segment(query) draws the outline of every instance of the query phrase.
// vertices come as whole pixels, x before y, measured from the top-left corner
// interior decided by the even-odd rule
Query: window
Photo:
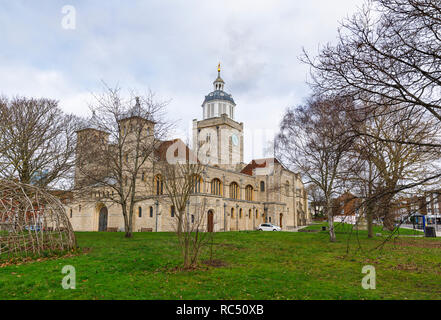
[[[195,218],[193,214],[192,213],[191,218],[191,222],[193,225]]]
[[[253,210],[249,209],[249,213],[248,216],[250,220],[252,216],[252,211]]]
[[[194,178],[194,183],[193,192],[196,193],[200,193],[201,191],[202,177],[201,179],[200,175],[195,175]]]
[[[145,174],[146,173],[142,172],[141,179],[143,181],[145,181]]]
[[[150,129],[148,126],[147,131],[147,136],[150,136]]]
[[[286,180],[285,189],[286,196],[289,196],[289,182],[287,181]]]
[[[242,216],[243,212],[242,207],[239,211],[239,218],[242,219]]]
[[[265,183],[266,182],[262,181],[260,183],[260,191],[263,192],[265,191]]]
[[[140,219],[142,216],[142,209],[140,206],[138,209],[138,215]]]
[[[153,208],[151,205],[149,209],[150,213],[150,216],[152,219],[153,215]]]
[[[258,210],[256,208],[255,217],[258,218]]]
[[[231,218],[234,219],[234,208],[232,208],[231,211]]]
[[[81,205],[79,205],[79,212],[81,212]]]
[[[211,181],[211,194],[216,195],[222,195],[222,184],[220,180],[216,178]]]
[[[248,185],[245,190],[246,192],[245,197],[246,195],[246,200],[249,201],[253,201],[253,187],[250,185]]]
[[[235,182],[234,182],[230,184],[230,198],[235,199],[239,199],[239,187],[237,183]]]
[[[269,221],[271,224],[271,217],[269,217]]]
[[[70,218],[72,218],[73,214],[73,210],[71,208],[70,210]]]
[[[155,179],[156,195],[163,195],[163,180],[161,175],[157,175],[156,174]]]
[[[172,205],[170,209],[171,217],[174,217],[175,215],[175,207]]]

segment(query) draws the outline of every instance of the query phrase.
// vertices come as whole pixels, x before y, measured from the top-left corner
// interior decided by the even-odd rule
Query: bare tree
[[[422,108],[428,111],[436,120],[441,121],[441,95],[439,94],[441,85],[441,3],[437,0],[374,0],[369,2],[351,18],[344,21],[339,31],[339,40],[337,45],[327,45],[321,49],[317,57],[313,58],[306,53],[302,59],[312,67],[313,86],[318,92],[350,97],[370,107],[382,106],[406,108]],[[401,143],[416,143],[406,138]],[[428,142],[432,146],[441,147],[441,145]]]
[[[303,106],[287,110],[282,121],[280,132],[276,140],[276,152],[279,158],[287,165],[301,172],[306,179],[305,184],[311,183],[315,185],[322,191],[325,203],[324,208],[325,214],[328,218],[330,238],[332,242],[336,241],[331,207],[332,196],[342,187],[346,173],[344,163],[346,155],[352,142],[352,137],[348,133],[346,125],[346,114],[345,110],[349,101],[342,99],[332,99],[324,100],[319,97],[313,97]]]
[[[321,48],[318,55],[314,58],[305,52],[302,60],[311,66],[312,84],[313,90],[323,95],[347,97],[353,99],[359,109],[366,109],[365,114],[367,118],[360,121],[369,123],[368,128],[384,128],[373,132],[362,132],[359,154],[365,169],[357,173],[365,184],[363,190],[368,218],[368,226],[373,217],[374,212],[391,217],[388,213],[391,199],[398,193],[436,181],[440,178],[440,174],[434,171],[430,177],[411,166],[413,172],[404,172],[402,165],[408,161],[419,163],[424,158],[428,159],[441,148],[437,134],[420,135],[409,119],[417,119],[422,125],[422,132],[429,133],[423,122],[427,121],[432,125],[441,120],[441,96],[439,92],[441,85],[441,3],[437,0],[373,0],[368,2],[350,18],[343,21],[339,30],[339,36],[337,45],[329,44]],[[392,123],[384,125],[383,120],[389,118]],[[386,223],[390,229],[392,220],[386,219]],[[410,134],[401,134],[406,131],[409,126]],[[379,118],[376,123],[373,117]],[[371,226],[369,234],[373,234]],[[396,123],[402,121],[402,126]],[[424,113],[424,120],[420,119]]]
[[[183,266],[185,269],[197,267],[200,255],[204,246],[206,246],[213,237],[213,233],[208,231],[208,225],[205,225],[206,217],[206,199],[197,195],[201,192],[201,180],[205,166],[197,160],[195,154],[184,145],[182,141],[177,140],[174,146],[169,147],[167,159],[159,164],[161,174],[164,178],[165,188],[166,194],[174,209],[175,229],[183,258]],[[175,157],[175,151],[178,153]]]
[[[71,181],[73,174],[75,143],[76,145],[75,132],[78,122],[78,118],[72,115],[66,115],[58,106],[58,101],[44,98],[40,99],[17,97],[10,100],[4,98],[0,99],[0,141],[4,147],[0,149],[0,174],[2,178],[17,180],[25,184],[32,184],[44,187],[57,185],[59,188],[61,183]]]
[[[313,210],[313,216],[317,218],[323,216],[323,209],[325,205],[325,200],[323,194],[323,193],[320,188],[313,184],[310,184],[306,189],[306,194],[307,192],[309,199],[310,197],[310,205]]]
[[[79,195],[89,199],[92,191],[101,201],[114,203],[121,207],[125,228],[125,237],[132,238],[134,220],[133,216],[136,203],[152,197],[153,192],[151,177],[154,170],[154,165],[156,158],[155,152],[170,130],[171,125],[162,118],[167,102],[156,102],[154,93],[150,92],[143,96],[135,97],[132,93],[129,98],[124,98],[119,88],[111,88],[106,86],[104,93],[95,96],[96,102],[91,108],[93,116],[78,133],[77,161],[76,184],[75,188]]]
[[[353,146],[354,153],[359,165],[350,165],[355,169],[351,171],[356,177],[356,181],[361,182],[359,190],[364,197],[368,223],[368,236],[373,237],[373,227],[372,222],[375,211],[377,218],[383,218],[385,227],[390,230],[394,230],[394,217],[391,211],[393,200],[397,193],[400,186],[421,181],[435,174],[439,170],[435,164],[438,157],[437,148],[429,146],[429,142],[437,141],[440,130],[439,123],[422,110],[407,109],[396,106],[389,107],[383,106],[372,108],[361,108],[357,114],[359,119],[351,118],[356,124],[353,131],[357,138]],[[404,144],[400,142],[407,139],[416,143]]]

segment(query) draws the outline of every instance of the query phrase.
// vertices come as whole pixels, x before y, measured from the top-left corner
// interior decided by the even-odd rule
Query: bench
[[[141,232],[153,232],[153,229],[151,228],[141,228]]]
[[[118,230],[118,228],[116,227],[108,227],[107,230],[107,232],[117,232]]]

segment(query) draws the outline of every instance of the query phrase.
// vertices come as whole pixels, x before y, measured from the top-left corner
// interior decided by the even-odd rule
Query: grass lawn
[[[195,271],[178,272],[174,271],[180,260],[175,235],[170,233],[136,233],[133,239],[125,239],[122,233],[77,233],[78,244],[85,252],[77,256],[11,266],[0,268],[0,299],[441,299],[441,239],[403,237],[387,244],[382,251],[368,251],[381,242],[381,238],[370,239],[360,236],[361,250],[357,250],[357,238],[351,239],[349,254],[347,254],[347,235],[339,230],[337,243],[329,243],[327,233],[243,232],[221,233],[215,235],[215,258],[226,262],[226,267],[205,267]],[[361,286],[362,275],[361,270],[364,265],[375,265],[377,275],[376,290],[364,290]],[[65,264],[76,267],[77,286],[76,290],[63,290],[60,283],[65,275],[60,272]],[[205,252],[203,259],[209,257]]]

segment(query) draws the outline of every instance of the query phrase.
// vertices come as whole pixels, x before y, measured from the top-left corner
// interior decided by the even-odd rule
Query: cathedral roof
[[[222,100],[230,102],[235,105],[234,98],[233,100],[232,95],[220,90],[216,90],[210,93],[205,97],[204,104],[207,102],[215,100]]]
[[[267,166],[271,163],[281,164],[280,163],[276,158],[266,158],[268,159],[264,159],[252,160],[241,172],[241,173],[246,174],[252,176],[253,174],[254,169],[259,168],[264,168],[269,167]]]
[[[174,144],[180,145],[180,146],[185,148],[185,160],[193,160],[197,158],[197,157],[193,152],[180,138],[166,141],[160,141],[158,145],[156,146],[155,151],[155,155],[158,160],[166,161],[167,159],[167,152],[170,147]],[[178,155],[177,150],[175,150],[174,156],[176,161]],[[184,160],[183,158],[179,158],[180,160]]]

